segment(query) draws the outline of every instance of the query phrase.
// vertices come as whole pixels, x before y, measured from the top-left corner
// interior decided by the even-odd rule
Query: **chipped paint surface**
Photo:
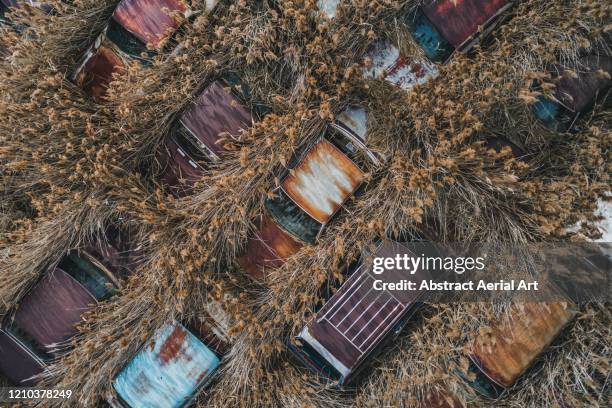
[[[371,61],[371,65],[362,67],[364,76],[376,79],[383,77],[392,84],[399,86],[404,90],[408,90],[417,85],[422,84],[438,75],[438,71],[435,65],[431,62],[420,59],[415,59],[412,63],[407,63],[397,47],[388,41],[376,41],[370,48],[365,56]]]
[[[145,344],[137,354],[123,369],[117,376],[113,383],[114,388],[123,401],[130,407],[158,407],[162,408],[181,407],[187,404],[196,393],[204,381],[210,377],[220,364],[219,358],[195,336],[179,323],[173,322],[165,325],[154,334],[153,339]]]
[[[435,1],[431,1],[423,7],[423,11],[427,17],[433,24],[447,41],[452,44],[455,48],[459,48],[477,33],[480,26],[486,25],[503,8],[508,4],[508,0],[439,0]]]
[[[188,12],[188,8],[185,2],[181,0],[122,0],[113,13],[113,18],[127,30],[135,36],[142,42],[155,48],[159,48],[165,40],[169,38],[179,25],[171,15],[173,11],[184,15]]]
[[[321,139],[307,154],[299,165],[291,171],[289,175],[283,180],[282,188],[292,200],[314,219],[323,224],[330,219],[344,201],[357,189],[364,179],[364,173],[347,157],[328,141]]]
[[[340,0],[318,0],[317,5],[320,11],[329,19],[333,19],[336,15],[337,10],[339,3],[340,5]]]
[[[522,303],[516,306],[513,313],[494,326],[489,330],[484,331],[475,339],[470,356],[472,360],[486,376],[503,387],[510,387],[517,379],[552,342],[577,313],[569,304],[560,302],[540,303]]]
[[[367,114],[364,108],[360,106],[353,105],[348,107],[337,116],[336,120],[342,125],[349,130],[363,142],[365,141],[367,130]]]

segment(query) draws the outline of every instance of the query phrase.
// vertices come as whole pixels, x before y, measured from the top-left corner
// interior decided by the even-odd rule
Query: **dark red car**
[[[192,14],[187,2],[183,0],[122,0],[116,8],[108,25],[96,40],[93,46],[85,53],[72,76],[72,81],[80,87],[97,101],[103,100],[106,94],[107,88],[114,74],[123,74],[126,70],[126,66],[134,61],[147,62],[143,57],[162,50],[179,26],[181,20],[176,18],[177,14],[186,18]],[[207,1],[206,6],[209,11],[215,7],[217,1]]]
[[[219,161],[226,150],[223,144],[223,139],[230,141],[239,139],[241,132],[249,129],[257,118],[264,114],[264,108],[255,105],[252,112],[247,106],[247,101],[250,97],[248,87],[231,74],[223,78],[217,79],[205,88],[194,101],[189,104],[176,122],[162,152],[158,156],[157,161],[159,177],[166,188],[178,197],[191,193],[195,184],[205,172],[207,165]]]
[[[109,298],[121,285],[121,280],[137,266],[138,262],[134,252],[129,250],[118,235],[109,243],[99,243],[93,246],[71,251],[60,260],[59,264],[45,274],[19,302],[17,307],[6,316],[0,326],[0,371],[13,382],[18,385],[27,386],[33,385],[37,380],[31,377],[44,372],[47,362],[54,356],[55,352],[69,346],[71,338],[78,332],[75,326],[81,321],[81,315],[98,302]]]
[[[408,20],[408,26],[415,40],[423,50],[429,59],[437,63],[443,63],[449,60],[455,52],[467,52],[475,45],[482,41],[494,28],[503,12],[512,6],[512,2],[505,0],[427,0]]]
[[[577,314],[573,306],[567,302],[533,302],[514,305],[513,313],[508,313],[488,330],[480,332],[471,344],[469,354],[469,365],[466,370],[457,372],[471,387],[484,396],[494,399],[498,398],[505,389],[513,385],[521,374],[527,370],[541,353],[546,349]]]
[[[275,197],[265,200],[266,213],[257,220],[258,231],[248,240],[246,251],[239,259],[240,266],[252,276],[259,279],[264,275],[265,269],[278,267],[284,263],[287,258],[295,253],[306,243],[313,243],[326,225],[349,197],[353,195],[365,180],[365,163],[380,163],[377,157],[365,147],[366,118],[365,111],[360,108],[351,108],[339,115],[336,122],[328,126],[318,141],[302,154],[296,165],[284,174],[280,186],[273,191]]]
[[[387,338],[400,330],[416,309],[423,293],[417,290],[378,290],[375,283],[381,276],[373,273],[372,261],[368,260],[360,265],[292,341],[289,346],[296,356],[324,379],[335,384],[343,385],[351,382]],[[408,247],[396,242],[386,240],[381,243],[371,257],[393,258],[402,255],[417,256]],[[428,278],[427,272],[418,269],[413,275],[405,270],[385,269],[384,281],[388,283],[401,282],[407,279],[419,280]]]

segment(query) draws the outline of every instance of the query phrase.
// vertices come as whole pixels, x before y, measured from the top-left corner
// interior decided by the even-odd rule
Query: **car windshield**
[[[129,32],[112,18],[106,32],[107,38],[111,41],[122,51],[128,55],[135,58],[141,59],[143,53],[149,53],[145,44],[143,43]]]
[[[72,251],[71,253],[64,257],[58,265],[61,269],[69,274],[80,283],[99,301],[108,298],[113,295],[115,291],[114,286],[111,281],[107,278],[107,274],[98,266],[84,257],[78,255],[76,251]]]
[[[438,63],[444,63],[450,56],[454,50],[454,47],[444,39],[434,25],[429,20],[419,8],[407,24],[414,39],[423,50],[428,58],[433,62]]]
[[[301,240],[310,243],[314,242],[322,226],[307,214],[297,205],[280,189],[275,192],[276,197],[266,199],[265,206],[274,220],[285,230]]]

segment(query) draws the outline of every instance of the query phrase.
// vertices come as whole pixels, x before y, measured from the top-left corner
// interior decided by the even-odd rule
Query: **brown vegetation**
[[[517,1],[505,22],[483,46],[443,67],[439,77],[407,93],[381,80],[363,80],[356,64],[369,43],[382,34],[398,40],[407,57],[420,53],[396,18],[419,1],[357,0],[342,8],[337,20],[328,23],[314,16],[315,1],[223,1],[212,15],[202,14],[178,33],[179,53],[160,55],[151,67],[131,66],[127,75],[112,83],[108,104],[97,105],[66,79],[81,55],[107,21],[116,1],[76,0],[70,5],[54,0],[57,12],[48,16],[29,8],[20,14],[29,27],[21,37],[4,28],[0,40],[11,48],[11,56],[0,63],[0,313],[4,314],[35,279],[69,249],[99,236],[108,222],[134,231],[148,258],[123,291],[91,312],[83,322],[77,346],[56,362],[47,383],[77,391],[76,405],[92,406],[108,391],[111,379],[140,345],[169,316],[200,314],[206,297],[220,299],[234,318],[233,346],[216,382],[197,400],[201,406],[288,407],[413,406],[431,386],[473,396],[472,392],[452,374],[453,364],[462,364],[461,351],[470,336],[493,317],[493,309],[482,305],[430,306],[420,313],[391,348],[381,355],[358,390],[341,391],[325,388],[305,369],[292,362],[283,342],[302,327],[318,301],[317,289],[331,276],[339,277],[344,267],[372,239],[390,232],[432,224],[441,240],[528,241],[581,239],[598,231],[587,224],[576,234],[565,229],[580,221],[592,220],[596,199],[610,189],[611,111],[600,105],[580,120],[581,131],[575,134],[554,134],[536,121],[529,108],[534,96],[529,88],[532,78],[544,75],[549,62],[571,63],[584,47],[609,54],[610,5],[604,1],[535,0]],[[368,146],[390,158],[382,168],[370,169],[368,188],[331,222],[316,245],[308,245],[259,285],[238,269],[237,259],[268,192],[278,183],[274,176],[300,146],[316,139],[324,125],[351,102],[363,102],[369,113]],[[195,194],[178,200],[165,193],[149,174],[138,171],[149,166],[174,117],[216,74],[236,71],[272,112],[232,145],[227,158],[209,170]],[[605,406],[609,388],[611,321],[609,306],[587,306],[566,332],[558,349],[547,354],[541,369],[524,377],[502,400],[504,406]],[[491,136],[506,138],[532,154],[527,164],[485,148],[482,141]],[[489,402],[475,397],[474,405],[489,406]],[[194,0],[194,9],[203,9],[202,0]]]

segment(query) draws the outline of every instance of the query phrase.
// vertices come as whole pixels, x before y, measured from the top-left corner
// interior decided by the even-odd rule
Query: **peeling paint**
[[[153,334],[152,347],[143,347],[129,363],[122,369],[113,382],[113,387],[124,404],[131,408],[144,407],[150,407],[169,408],[186,406],[205,382],[210,378],[220,364],[220,359],[201,341],[177,321],[166,324]]]
[[[517,379],[553,341],[577,313],[569,304],[563,302],[537,303],[536,302],[519,304],[511,315],[491,327],[490,331],[482,332],[473,342],[470,358],[488,378],[503,387],[510,387]]]
[[[397,47],[390,42],[381,40],[376,42],[371,46],[366,54],[366,58],[372,63],[363,67],[363,72],[364,76],[376,79],[383,77],[389,82],[400,87],[405,90],[409,90],[415,86],[424,83],[438,75],[438,71],[435,65],[431,62],[420,59],[416,59],[409,63],[404,59]]]
[[[282,181],[282,188],[287,195],[308,214],[314,219],[323,224],[328,221],[341,205],[359,186],[363,182],[365,175],[356,164],[349,159],[339,150],[329,142],[325,140],[321,140],[310,150],[299,165],[292,169],[289,175]]]

